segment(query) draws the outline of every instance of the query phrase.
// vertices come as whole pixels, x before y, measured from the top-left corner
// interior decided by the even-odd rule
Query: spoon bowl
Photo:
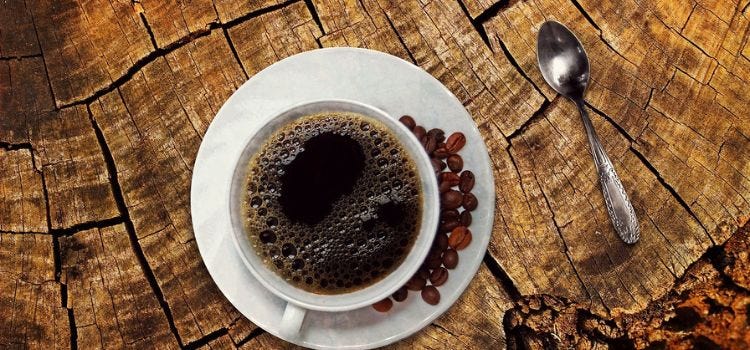
[[[582,99],[589,80],[589,63],[586,52],[578,39],[568,28],[557,22],[547,21],[540,27],[537,44],[537,59],[542,74],[546,82],[559,93],[573,100]]]

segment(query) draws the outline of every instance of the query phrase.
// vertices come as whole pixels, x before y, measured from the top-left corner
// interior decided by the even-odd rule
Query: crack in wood
[[[474,28],[475,30],[480,36],[482,40],[488,48],[492,51],[487,34],[483,27],[481,22],[475,21],[471,16],[466,6],[462,0],[457,0],[457,2],[460,7],[462,11]]]
[[[73,310],[67,306],[67,285],[61,282],[61,271],[62,267],[60,245],[58,236],[52,235],[53,264],[53,272],[54,280],[58,285],[60,289],[60,305],[66,309],[68,321],[70,340],[70,346],[71,350],[78,350],[77,339],[77,330]],[[48,233],[52,233],[50,206],[48,189],[44,172],[37,165],[36,156],[31,143],[28,143],[28,148],[30,151],[33,170],[38,173],[41,179],[43,196],[45,204],[45,215]]]
[[[226,28],[222,28],[223,34],[224,35],[228,45],[237,63],[241,69],[245,77],[245,79],[249,79],[249,75],[240,58],[239,57],[238,53],[230,37]],[[131,115],[131,119],[133,115],[129,112],[127,113]],[[120,96],[122,96],[121,93]]]
[[[31,150],[33,155],[33,149],[31,143],[27,142],[21,143],[12,143],[1,141],[0,142],[0,148],[6,151],[25,150]],[[32,163],[33,161],[33,156],[32,158]]]
[[[633,146],[636,142],[624,129],[609,116],[605,113],[599,110],[586,102],[586,105],[594,112],[610,124],[624,137],[630,142],[628,148],[641,162],[655,176],[659,182],[701,227],[706,235],[714,246],[716,245],[714,239],[708,231],[704,224],[700,220],[690,207],[679,194],[662,176],[651,163],[647,160],[645,156],[641,153]]]
[[[487,21],[499,14],[502,11],[510,7],[515,4],[519,0],[502,0],[495,3],[474,18],[477,23],[483,24]],[[464,0],[459,0],[462,2]]]
[[[651,88],[649,94],[648,98],[642,109],[644,111],[646,111],[649,106],[650,103],[652,99],[655,88]]]
[[[519,127],[506,137],[506,142],[510,145],[512,141],[521,135],[532,125],[540,119],[543,118],[547,110],[552,104],[560,95],[556,95],[551,102],[545,98],[545,99],[539,109]]]
[[[485,264],[488,268],[492,274],[502,287],[509,296],[515,301],[521,298],[521,294],[517,287],[510,276],[490,254],[486,252],[483,260]]]
[[[100,228],[99,229],[123,224],[125,221],[122,216],[116,216],[108,219],[100,220],[90,221],[79,223],[69,227],[61,229],[50,229],[50,233],[56,236],[72,236],[80,232],[96,228]]]
[[[206,345],[210,342],[216,339],[228,334],[227,328],[223,327],[216,330],[206,335],[201,338],[187,344],[181,347],[184,349],[192,350],[200,348]]]
[[[77,350],[78,348],[77,339],[78,341],[77,329],[73,310],[69,308],[66,308],[67,312],[68,319],[70,327],[70,345],[72,350]]]
[[[20,60],[22,59],[33,58],[38,58],[42,57],[42,54],[33,54],[29,55],[25,55],[11,56],[6,56],[0,57],[0,61]]]
[[[526,73],[520,66],[512,55],[507,47],[503,41],[496,34],[497,41],[501,48],[501,49],[511,65],[515,68],[522,77],[527,80],[530,85],[542,96],[544,97],[545,95],[541,90],[536,84]],[[546,97],[545,98],[545,102],[548,101]]]
[[[590,15],[586,12],[577,0],[570,0],[573,4],[579,11],[590,24],[601,34],[602,32],[600,28]]]
[[[240,347],[246,343],[259,336],[267,332],[261,328],[259,326],[252,331],[244,338],[235,343],[235,346],[239,348]]]
[[[613,52],[627,62],[635,66],[639,66],[637,64],[631,61],[623,55],[610,44],[603,36],[603,32],[598,25],[593,19],[583,8],[577,0],[570,0],[573,4],[590,24],[597,30],[599,40]]]
[[[551,218],[559,237],[563,244],[564,253],[573,271],[588,299],[592,301],[592,296],[578,271],[575,263],[570,255],[570,250],[566,240],[562,233],[559,223],[557,221],[556,214],[548,199],[547,195],[536,174],[533,175],[547,208],[551,214]],[[603,306],[608,309],[608,306],[602,301]],[[512,153],[508,154],[513,157]]]
[[[245,21],[285,7],[303,0],[290,0],[254,11],[224,23],[211,22],[205,29],[193,32],[161,48],[157,48],[136,61],[133,65],[128,68],[124,74],[105,87],[98,90],[88,97],[56,107],[59,109],[80,105],[88,105],[110,92],[118,88],[128,81],[144,67],[158,59],[180,48],[189,44],[196,39],[210,35],[213,30],[222,29],[229,29]],[[151,35],[152,40],[154,35]]]
[[[89,105],[85,105],[87,110],[91,124],[94,130],[105,161],[106,167],[109,174],[111,189],[126,230],[128,234],[131,247],[137,259],[143,273],[159,303],[166,318],[170,329],[179,345],[183,346],[182,341],[175,325],[171,310],[165,299],[162,291],[146,258],[138,240],[133,223],[130,216],[118,178],[117,168],[112,154],[101,129],[94,118]]]
[[[158,50],[158,45],[155,38],[153,31],[145,16],[145,12],[140,12],[139,15],[144,26],[149,36],[151,42],[154,49]]]
[[[312,1],[313,0],[304,0],[305,3],[310,13],[312,18],[316,24],[317,24],[322,36],[326,35],[323,25],[321,21],[318,13]],[[321,48],[322,46],[318,40],[318,42]]]
[[[35,37],[37,41],[37,46],[40,48],[40,52],[39,56],[41,57],[42,61],[45,71],[46,79],[52,102],[55,107],[57,107],[57,103],[50,78],[49,70],[48,69],[46,60],[43,53],[41,42],[39,39],[38,28],[37,30],[36,22],[33,15],[30,16],[34,30]],[[26,0],[24,0],[24,6],[28,8],[26,4]]]
[[[605,113],[587,102],[584,104],[593,111],[611,124],[620,134],[628,140],[631,145],[634,142],[634,138],[609,116]]]
[[[701,227],[706,235],[714,246],[717,244],[712,236],[704,225],[690,207],[673,187],[668,183],[650,162],[646,158],[646,157],[631,145],[629,149],[641,162],[655,176],[659,182],[687,212]]]
[[[417,61],[410,50],[406,44],[399,31],[397,31],[395,26],[389,16],[384,16],[389,25],[406,52],[413,64],[417,65]]]
[[[437,323],[433,322],[431,325],[449,334],[454,337],[457,336],[449,329],[448,329]]]

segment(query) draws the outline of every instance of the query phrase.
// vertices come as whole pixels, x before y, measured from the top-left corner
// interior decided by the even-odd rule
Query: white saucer
[[[347,312],[335,313],[309,311],[303,324],[301,334],[294,342],[298,345],[320,349],[337,348],[356,349],[383,346],[414,334],[445,312],[461,295],[479,268],[490,239],[495,197],[490,159],[482,138],[472,119],[458,99],[437,80],[420,68],[396,57],[375,51],[352,48],[331,48],[305,52],[282,60],[257,73],[237,90],[222,107],[205,134],[194,165],[191,192],[191,209],[195,238],[206,267],[220,290],[241,313],[258,326],[278,337],[278,326],[286,302],[265,290],[246,268],[232,242],[228,200],[233,167],[249,137],[269,118],[284,108],[304,101],[326,99],[349,99],[375,106],[396,117],[406,114],[412,115],[418,123],[429,128],[438,127],[449,133],[459,130],[466,135],[467,143],[461,153],[466,167],[476,174],[475,194],[480,204],[472,214],[474,220],[470,227],[473,233],[473,240],[469,247],[459,253],[461,263],[451,272],[447,283],[440,287],[441,301],[436,307],[426,304],[417,292],[410,292],[407,301],[398,303],[387,313],[378,313],[370,307]]]

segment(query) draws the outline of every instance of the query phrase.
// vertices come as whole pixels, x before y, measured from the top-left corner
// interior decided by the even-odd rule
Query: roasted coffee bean
[[[459,258],[457,253],[456,250],[451,249],[447,249],[443,254],[442,260],[443,266],[444,266],[448,269],[454,269],[458,264]]]
[[[448,237],[447,235],[443,233],[439,233],[435,238],[434,243],[433,241],[433,246],[441,251],[445,251],[449,245],[448,242]]]
[[[440,299],[440,294],[438,290],[435,286],[427,286],[423,289],[422,290],[421,295],[424,301],[431,305],[436,305],[439,303]]]
[[[444,148],[445,148],[446,144],[444,142],[440,142],[437,144],[437,148],[435,149]]]
[[[425,140],[422,144],[425,150],[428,154],[432,154],[435,150],[437,145],[437,141],[436,141],[434,136],[429,134],[425,136]]]
[[[439,143],[445,141],[445,135],[443,130],[438,128],[434,128],[434,129],[429,130],[427,134],[435,138],[436,142]]]
[[[425,130],[423,126],[419,125],[416,125],[412,131],[417,138],[421,140],[422,136],[427,135],[427,130]]]
[[[404,301],[408,296],[408,291],[406,287],[402,285],[402,287],[397,290],[397,291],[393,293],[392,297],[395,301],[400,302]]]
[[[426,284],[426,279],[423,278],[417,275],[414,275],[405,285],[405,286],[408,290],[417,291],[421,290]]]
[[[454,190],[450,190],[441,195],[441,204],[444,209],[453,209],[457,208],[462,205],[463,195],[458,191]]]
[[[440,160],[436,158],[430,158],[430,160],[434,170],[437,172],[438,172],[442,171],[445,167],[446,166],[445,163]]]
[[[413,132],[417,139],[421,141],[424,136],[426,135],[426,131],[424,128],[424,127],[418,125],[414,127]]]
[[[471,243],[472,239],[472,235],[471,231],[467,230],[466,234],[462,240],[453,248],[457,250],[462,250],[464,249]]]
[[[433,152],[433,156],[434,156],[440,159],[444,159],[448,157],[450,154],[444,146],[442,147],[437,147],[435,151]]]
[[[456,153],[463,148],[466,142],[466,139],[463,133],[459,132],[454,132],[456,133],[451,134],[446,141],[446,146],[447,150],[451,153]]]
[[[450,190],[452,186],[449,183],[445,182],[441,182],[439,186],[439,193],[444,193]]]
[[[451,187],[459,185],[460,181],[460,178],[458,174],[451,172],[441,172],[439,176],[439,181],[441,182],[445,182],[450,183]]]
[[[439,267],[439,268],[433,270],[430,275],[430,281],[433,286],[440,286],[442,285],[447,281],[449,274],[448,270],[443,267]]]
[[[403,124],[410,130],[414,130],[414,129],[416,125],[415,121],[412,117],[408,115],[404,115],[398,120]]]
[[[478,204],[478,201],[476,197],[471,193],[465,193],[463,196],[462,202],[462,206],[467,210],[472,211],[477,208]],[[451,192],[445,192],[447,193],[445,194],[449,193]]]
[[[437,259],[436,257],[435,259],[431,259],[425,262],[426,266],[432,269],[439,267],[442,263],[442,258]]]
[[[454,155],[450,155],[447,159],[447,164],[451,171],[456,173],[460,172],[463,168],[463,162],[462,157],[456,154],[452,154]]]
[[[393,304],[392,300],[390,298],[386,298],[372,305],[375,310],[379,312],[386,312],[390,310],[392,308]]]
[[[464,226],[457,226],[452,230],[448,239],[448,243],[450,247],[455,249],[462,241],[469,230]]]
[[[474,175],[471,171],[467,170],[462,172],[459,178],[459,182],[458,185],[461,192],[468,193],[473,189],[475,183],[475,179]]]
[[[444,209],[441,213],[439,218],[443,221],[452,221],[459,218],[460,216],[458,210],[454,209]]]
[[[428,279],[430,274],[430,270],[424,265],[423,265],[418,269],[417,274],[418,276],[425,279]]]
[[[465,210],[463,211],[462,211],[459,217],[459,222],[460,222],[462,226],[466,226],[467,227],[471,224],[472,220],[472,216],[470,212],[471,211]]]
[[[442,262],[442,250],[438,249],[438,247],[433,247],[428,255],[424,265],[430,269],[434,269],[440,266]]]
[[[455,228],[459,226],[460,226],[460,222],[456,219],[452,219],[454,220],[446,221],[440,223],[439,228],[439,232],[442,233],[446,233],[450,232]]]

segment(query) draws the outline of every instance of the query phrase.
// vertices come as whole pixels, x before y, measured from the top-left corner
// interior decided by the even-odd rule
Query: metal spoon
[[[597,168],[607,209],[615,230],[625,243],[632,244],[638,241],[640,234],[638,222],[633,207],[613,166],[600,142],[590,119],[584,107],[584,93],[588,83],[589,75],[589,61],[582,45],[572,32],[566,26],[554,21],[547,21],[541,27],[538,34],[537,47],[537,59],[542,74],[546,82],[559,93],[575,102],[582,117],[590,145],[593,158]]]

